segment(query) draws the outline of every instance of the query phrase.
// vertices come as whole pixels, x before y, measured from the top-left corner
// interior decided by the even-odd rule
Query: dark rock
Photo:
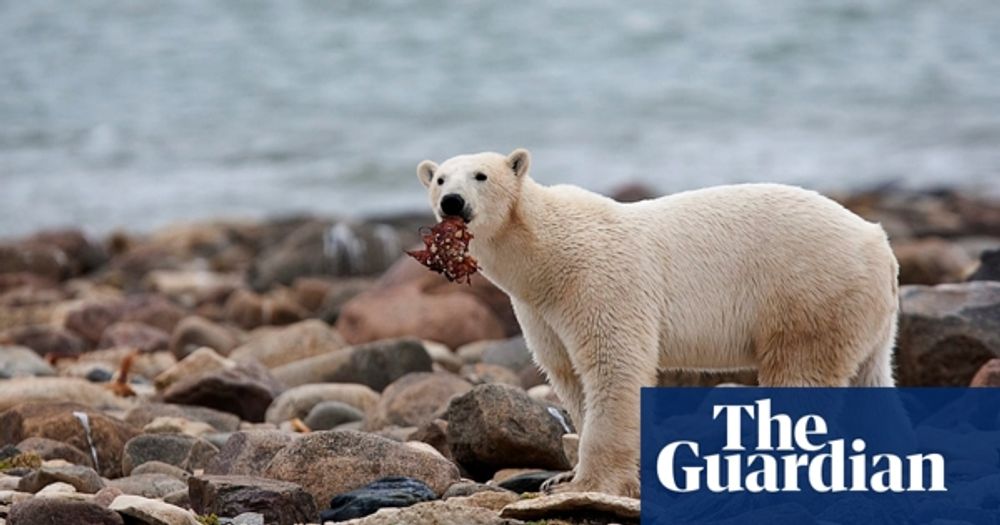
[[[262,514],[266,523],[277,525],[293,525],[299,523],[315,522],[318,515],[317,507],[313,497],[300,486],[294,483],[249,476],[196,476],[189,479],[189,495],[192,508],[201,515],[215,514],[221,516],[233,516],[248,512],[256,512]]]
[[[405,426],[419,426],[429,422],[443,414],[449,402],[455,396],[470,391],[473,385],[454,375],[444,372],[418,372],[405,375],[386,387],[375,407],[369,412],[365,422],[365,428],[369,430],[377,430],[390,425]]]
[[[148,461],[160,461],[190,471],[206,468],[219,451],[216,447],[204,439],[184,434],[146,434],[137,436],[125,444],[122,466],[122,471],[127,475],[131,473],[134,468]]]
[[[90,408],[70,403],[21,404],[0,414],[0,444],[19,443],[29,437],[42,437],[66,443],[86,453],[91,450],[91,443],[80,420],[74,416],[74,411],[86,414],[91,430],[91,437],[98,459],[98,471],[105,477],[113,478],[121,476],[122,454],[125,443],[140,433],[137,428]]]
[[[30,437],[18,443],[17,448],[26,452],[33,452],[37,454],[44,460],[61,459],[77,465],[89,467],[93,467],[93,461],[88,453],[86,453],[74,446],[56,440],[40,437]]]
[[[931,286],[903,286],[900,291],[901,307],[896,359],[899,383],[903,386],[967,386],[981,366],[991,359],[1000,356],[1000,283],[989,281],[974,281],[966,283]]]
[[[163,393],[163,400],[169,403],[193,405],[212,408],[232,413],[247,421],[263,423],[266,410],[274,399],[283,389],[267,369],[257,362],[241,362],[235,367],[211,372],[203,375],[188,377],[174,383]]]
[[[98,348],[104,348],[125,347],[137,349],[143,352],[151,352],[169,349],[169,338],[168,334],[154,327],[138,322],[117,322],[108,327],[102,335]]]
[[[390,476],[408,476],[425,482],[436,494],[440,494],[459,477],[458,469],[450,462],[434,452],[427,452],[412,446],[395,442],[375,435],[351,431],[322,431],[305,435],[277,453],[262,474],[266,477],[299,483],[319,501],[326,501],[335,495],[359,488],[378,479]],[[331,476],[330,472],[336,472],[337,476]]]
[[[95,383],[105,383],[111,381],[113,378],[113,373],[106,368],[96,365],[87,372],[84,378],[88,381]]]
[[[69,466],[44,466],[21,478],[17,490],[24,492],[35,493],[51,483],[62,482],[72,485],[77,491],[82,493],[93,494],[104,488],[104,482],[96,471],[88,467],[76,465]]]
[[[448,442],[448,434],[447,432],[448,422],[442,419],[435,419],[420,426],[406,437],[408,441],[419,441],[430,445],[448,459],[453,460]]]
[[[263,471],[277,453],[292,443],[295,437],[291,434],[275,430],[247,430],[233,433],[223,445],[215,459],[206,469],[206,474],[229,475],[257,475]]]
[[[159,417],[167,417],[180,418],[207,423],[220,432],[232,432],[238,429],[240,422],[239,417],[229,413],[205,407],[159,403],[147,403],[131,409],[125,414],[125,420],[129,423],[140,428],[144,427]]]
[[[23,242],[0,244],[0,274],[17,273],[29,273],[53,281],[57,281],[69,276],[72,272],[62,251],[55,247],[31,243]]]
[[[200,347],[210,347],[221,355],[226,356],[239,345],[239,339],[233,331],[226,327],[198,316],[190,316],[180,321],[172,333],[170,344],[170,349],[177,359],[182,359]]]
[[[981,253],[979,264],[975,271],[968,277],[968,281],[1000,281],[1000,249],[988,250]]]
[[[930,285],[961,281],[973,263],[971,257],[958,245],[950,241],[938,238],[925,238],[913,240],[893,242],[892,247],[899,265],[899,283],[903,285],[912,284],[919,284]]]
[[[547,471],[535,471],[516,475],[497,483],[497,486],[503,489],[512,491],[521,494],[526,493],[541,492],[541,485],[546,481],[554,476],[563,473],[559,471]]]
[[[99,268],[108,261],[108,255],[101,245],[93,241],[81,231],[76,229],[61,229],[44,231],[34,234],[26,240],[30,243],[50,247],[60,251],[65,256],[65,264],[71,275],[80,275],[91,272]]]
[[[78,524],[95,525],[124,525],[123,520],[119,514],[95,503],[58,498],[33,498],[14,504],[11,508],[7,521],[8,525]]]
[[[96,346],[100,341],[104,330],[119,320],[125,312],[124,301],[104,300],[106,301],[89,301],[71,310],[65,315],[64,328],[78,335],[85,340],[92,346]]]
[[[147,473],[143,474],[137,474],[108,481],[108,486],[119,490],[123,493],[151,498],[161,498],[178,491],[187,489],[187,483],[171,475],[159,473]]]
[[[335,496],[330,502],[330,509],[323,511],[321,515],[322,521],[343,521],[362,517],[372,514],[382,508],[393,507],[406,507],[424,501],[437,499],[436,494],[422,481],[405,477],[388,477],[376,481],[358,489]]]
[[[419,340],[408,338],[382,341],[346,348],[340,351],[300,360],[274,369],[275,376],[287,385],[295,386],[313,383],[356,383],[366,385],[379,392],[394,381],[411,372],[430,372],[432,368],[432,361],[428,353]]]
[[[497,469],[512,467],[521,467],[563,470],[572,468],[562,448],[562,435],[567,432],[562,423],[545,407],[532,399],[522,390],[504,385],[488,384],[481,385],[451,401],[447,411],[449,445],[454,459],[458,462],[477,480],[489,479]]]
[[[45,325],[32,325],[12,329],[0,334],[0,343],[5,342],[16,345],[27,347],[44,357],[49,355],[63,357],[77,356],[86,350],[86,344],[81,338],[67,331]]]
[[[322,320],[332,324],[336,322],[344,305],[352,299],[357,296],[373,287],[375,281],[371,278],[349,278],[336,280],[328,292],[323,303],[319,309],[317,317]]]
[[[329,430],[339,425],[346,423],[363,420],[365,414],[353,406],[337,401],[326,401],[317,404],[312,408],[304,421],[305,425],[312,430]]]

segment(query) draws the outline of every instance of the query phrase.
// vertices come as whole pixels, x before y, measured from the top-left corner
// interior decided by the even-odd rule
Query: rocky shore
[[[573,424],[531,359],[505,295],[477,275],[470,285],[449,284],[401,254],[417,242],[417,228],[433,221],[425,215],[356,222],[302,216],[254,223],[218,221],[175,226],[143,236],[119,232],[97,240],[75,230],[49,231],[0,243],[0,525],[45,523],[146,524],[281,524],[342,522],[366,524],[638,523],[639,501],[594,493],[539,495],[541,481],[574,465],[577,442]],[[901,320],[896,362],[899,384],[918,386],[1000,386],[1000,202],[951,191],[910,192],[888,188],[838,197],[847,207],[887,228],[901,266]],[[665,372],[661,382],[671,385],[753,384],[753,374],[723,375]],[[617,197],[629,201],[648,195],[642,188],[624,188]]]

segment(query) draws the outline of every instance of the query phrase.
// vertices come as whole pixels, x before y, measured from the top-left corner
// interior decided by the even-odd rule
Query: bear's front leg
[[[581,376],[585,399],[584,423],[580,438],[579,460],[573,481],[556,487],[557,492],[596,491],[631,497],[639,497],[640,409],[640,392],[642,386],[654,386],[656,381],[657,338],[654,331],[632,326],[625,330],[611,328],[612,323],[594,322],[588,324],[588,331],[573,339],[572,358]]]

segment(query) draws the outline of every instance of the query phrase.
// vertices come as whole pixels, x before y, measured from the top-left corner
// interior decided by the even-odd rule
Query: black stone
[[[550,478],[562,473],[559,471],[541,471],[522,474],[509,478],[497,484],[500,487],[518,493],[537,492],[541,492],[541,485]]]
[[[363,517],[372,514],[382,508],[391,507],[406,507],[420,502],[434,500],[436,496],[429,486],[416,479],[405,477],[385,477],[361,488],[335,496],[330,503],[330,509],[321,512],[321,521],[341,521]]]

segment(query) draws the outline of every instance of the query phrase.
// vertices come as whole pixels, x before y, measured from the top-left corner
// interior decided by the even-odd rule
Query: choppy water
[[[899,180],[918,185],[947,184],[986,186],[1000,179],[1000,3],[995,0],[720,0],[709,2],[560,1],[446,2],[433,0],[217,1],[0,0],[0,236],[52,225],[79,224],[96,231],[122,226],[141,230],[179,219],[215,216],[258,216],[302,210],[354,215],[423,207],[425,202],[413,168],[424,156],[439,160],[460,152],[528,147],[534,152],[534,177],[547,182],[572,182],[601,191],[628,180],[646,180],[665,192],[730,181],[774,180],[832,189]]]

